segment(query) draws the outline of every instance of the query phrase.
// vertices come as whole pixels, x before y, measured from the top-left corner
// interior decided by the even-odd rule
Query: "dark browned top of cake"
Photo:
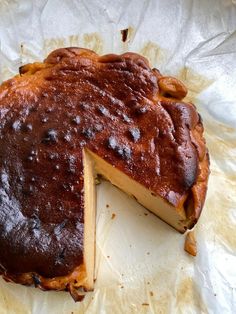
[[[193,105],[173,99],[160,96],[158,84],[158,72],[151,70],[146,59],[136,54],[110,55],[100,57],[91,51],[77,48],[58,49],[50,54],[43,64],[28,65],[21,68],[21,75],[5,82],[0,89],[0,266],[11,273],[23,273],[33,271],[45,277],[52,277],[65,275],[83,262],[83,208],[84,204],[83,189],[82,149],[86,147],[176,207],[180,206],[197,179],[199,168],[199,149],[191,138],[191,130],[201,123]]]

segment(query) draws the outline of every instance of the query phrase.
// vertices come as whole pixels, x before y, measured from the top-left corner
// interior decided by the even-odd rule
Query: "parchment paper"
[[[88,294],[82,303],[75,303],[66,292],[42,292],[37,289],[6,283],[0,278],[0,313],[35,313],[39,314],[78,313],[236,313],[236,102],[236,1],[222,0],[196,1],[192,0],[100,1],[61,1],[57,0],[39,1],[2,1],[0,4],[0,79],[4,80],[17,73],[18,67],[22,64],[42,59],[53,49],[66,46],[78,46],[90,48],[101,54],[113,52],[118,53],[133,51],[143,54],[149,59],[152,65],[160,69],[163,73],[179,77],[184,81],[189,89],[188,98],[195,103],[204,120],[206,138],[211,158],[211,172],[207,200],[201,217],[195,229],[198,246],[198,255],[194,258],[183,251],[185,236],[179,234],[113,186],[106,182],[98,186],[97,231],[96,287],[94,292]],[[122,42],[120,30],[128,28],[127,42]]]

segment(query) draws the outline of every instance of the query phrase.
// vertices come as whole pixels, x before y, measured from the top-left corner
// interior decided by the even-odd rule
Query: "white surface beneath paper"
[[[183,251],[185,237],[181,235],[152,215],[134,201],[105,181],[98,188],[96,286],[95,292],[88,294],[82,303],[75,303],[66,292],[46,292],[0,281],[0,314],[33,313],[37,314],[78,313],[220,313],[236,313],[236,135],[236,1],[222,0],[194,1],[189,0],[147,1],[68,1],[51,0],[47,1],[0,1],[0,80],[5,79],[15,74],[21,64],[42,59],[53,49],[66,46],[78,46],[90,48],[101,54],[113,52],[118,53],[133,51],[144,54],[152,64],[166,74],[180,77],[186,84],[189,89],[189,98],[195,103],[204,120],[207,142],[211,158],[211,174],[207,199],[201,218],[196,228],[196,236],[198,244],[198,254],[195,259]],[[120,30],[129,28],[127,41],[122,43]]]

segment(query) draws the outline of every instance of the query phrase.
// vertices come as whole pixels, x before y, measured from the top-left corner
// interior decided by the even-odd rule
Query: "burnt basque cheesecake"
[[[204,138],[202,121],[193,104],[180,101],[186,96],[187,90],[181,82],[171,77],[164,77],[155,69],[151,69],[147,60],[136,53],[114,54],[100,56],[90,50],[77,48],[63,48],[52,52],[43,63],[33,63],[21,67],[19,75],[3,83],[0,88],[0,272],[6,280],[28,285],[33,284],[41,289],[68,290],[76,301],[82,298],[80,288],[92,291],[94,282],[95,238],[95,178],[99,174],[126,193],[135,197],[137,201],[181,233],[194,226],[198,219],[202,209],[206,194],[209,171],[209,160]]]

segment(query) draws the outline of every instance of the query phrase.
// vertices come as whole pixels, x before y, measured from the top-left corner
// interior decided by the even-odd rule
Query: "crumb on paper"
[[[129,29],[127,28],[122,30],[121,31],[122,41],[125,42],[127,41]]]
[[[147,252],[147,255],[150,255],[150,252]]]
[[[151,282],[147,282],[148,286],[150,283]]]
[[[106,208],[109,208],[109,204],[106,204]]]
[[[108,258],[110,258],[109,254],[107,257]]]
[[[113,212],[111,217],[112,221],[116,216],[115,212],[114,214]]]
[[[150,296],[153,296],[154,295],[152,291],[150,291]]]
[[[144,215],[147,216],[148,216],[148,213],[145,212]]]
[[[142,303],[142,306],[149,306],[149,303]]]
[[[185,239],[185,243],[184,248],[186,252],[193,256],[196,256],[197,254],[197,246],[195,236],[193,231],[189,231],[191,232],[188,232]]]

